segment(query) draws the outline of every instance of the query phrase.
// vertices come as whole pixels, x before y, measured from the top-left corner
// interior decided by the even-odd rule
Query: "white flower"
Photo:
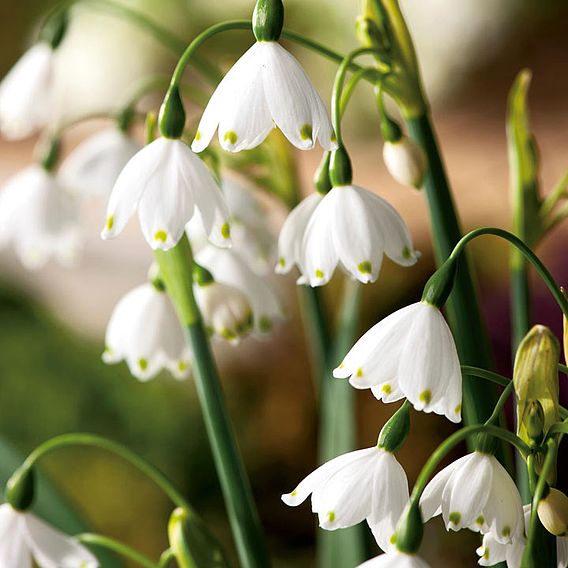
[[[415,554],[407,554],[397,550],[381,555],[371,559],[359,565],[357,568],[429,568],[429,565],[423,560]]]
[[[147,283],[133,289],[122,298],[115,307],[107,327],[105,342],[106,348],[103,354],[104,362],[110,364],[126,361],[132,374],[140,380],[145,381],[151,379],[165,367],[177,378],[182,379],[190,374],[190,354],[185,341],[182,328],[169,298],[165,292],[157,289],[154,285]]]
[[[313,213],[323,198],[322,194],[315,192],[304,199],[290,212],[281,229],[278,241],[278,263],[276,267],[276,272],[281,274],[288,273],[294,265],[300,266],[300,260],[302,253],[302,246],[306,229]]]
[[[492,566],[500,562],[506,562],[508,568],[520,568],[526,542],[524,535],[514,539],[509,543],[505,544],[496,540],[492,532],[484,535],[482,544],[476,551],[480,557],[478,562],[482,566]],[[557,568],[568,568],[568,537],[556,537],[557,564]],[[531,508],[531,504],[523,506],[525,530],[528,530],[530,520]]]
[[[21,139],[27,137],[46,126],[49,120],[52,109],[52,78],[54,53],[52,48],[45,42],[40,42],[31,47],[19,60],[4,78],[0,84],[0,131],[7,139]]]
[[[195,152],[200,152],[208,146],[218,127],[221,146],[226,150],[234,152],[257,147],[276,125],[293,145],[301,149],[312,149],[317,138],[324,149],[329,150],[336,147],[332,127],[324,104],[297,60],[276,41],[263,41],[254,44],[227,73],[212,96],[201,119],[192,147]]]
[[[385,142],[383,149],[383,158],[387,169],[394,179],[403,185],[420,188],[422,185],[426,169],[426,158],[424,152],[417,144],[407,137],[402,136],[397,142]]]
[[[522,502],[514,482],[504,468],[494,456],[476,451],[457,460],[438,473],[430,482],[423,493],[420,503],[424,519],[427,520],[437,515],[442,514],[447,529],[458,530],[465,527],[485,534],[491,533],[498,542],[507,543],[516,538],[522,537],[524,528]]]
[[[137,208],[143,233],[147,241],[153,249],[167,250],[175,246],[182,236],[186,225],[194,214],[195,208],[199,211],[205,232],[213,243],[219,246],[230,246],[230,236],[227,207],[221,192],[207,167],[190,149],[183,141],[176,139],[159,138],[138,152],[128,163],[119,176],[111,193],[107,210],[107,220],[101,235],[103,239],[113,238],[120,233]]]
[[[196,254],[196,262],[210,271],[216,281],[239,290],[246,298],[252,310],[253,323],[255,335],[262,337],[271,331],[275,322],[283,319],[283,314],[278,299],[264,278],[255,274],[235,251],[222,249],[209,245]]]
[[[380,197],[362,188],[355,186],[337,186],[324,196],[311,215],[302,240],[299,262],[302,274],[301,283],[308,283],[312,286],[324,285],[330,280],[339,262],[354,278],[364,283],[376,281],[385,254],[395,262],[403,266],[413,265],[417,260],[418,256],[414,250],[409,232],[404,222],[394,208]]]
[[[392,547],[391,538],[395,531],[398,520],[408,500],[408,485],[405,472],[393,454],[375,446],[341,455],[322,465],[304,479],[291,493],[282,495],[282,499],[288,506],[296,506],[302,503],[311,493],[312,497],[312,511],[318,514],[320,527],[329,530],[350,527],[366,519],[371,528],[379,546],[385,551]]]
[[[5,568],[31,568],[33,559],[40,568],[95,568],[99,566],[98,561],[89,550],[74,539],[53,528],[31,513],[17,511],[8,504],[2,504],[0,508],[0,567]]]
[[[120,173],[127,163],[140,149],[140,145],[126,134],[115,127],[105,129],[86,139],[73,150],[60,167],[59,174],[64,183],[77,192],[83,194],[96,194],[108,197]]]
[[[242,337],[248,333],[252,326],[252,311],[249,301],[241,291],[232,286],[213,281],[202,285],[194,283],[194,295],[207,329],[211,333],[234,344],[238,343]]]
[[[63,189],[56,178],[39,165],[33,165],[26,168],[8,180],[0,194],[0,246],[4,246],[11,242],[22,263],[29,269],[41,268],[52,255],[62,263],[68,265],[73,263],[81,247],[81,242],[77,204],[74,198]]]
[[[405,397],[412,403],[416,410],[444,415],[450,420],[457,423],[461,420],[462,376],[456,347],[450,330],[439,309],[426,302],[418,302],[396,311],[374,326],[357,341],[333,374],[337,378],[350,378],[351,385],[360,389],[370,388],[376,398],[385,402],[392,402]]]

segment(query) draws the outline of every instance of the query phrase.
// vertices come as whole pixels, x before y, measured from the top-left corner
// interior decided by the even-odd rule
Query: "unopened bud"
[[[403,185],[413,187],[418,189],[422,186],[427,167],[427,162],[426,157],[422,148],[409,138],[405,136],[401,136],[397,141],[385,141],[383,149],[383,157],[385,165],[387,169],[394,179]]]
[[[538,430],[538,434],[546,434],[551,425],[559,420],[559,388],[558,379],[559,343],[550,330],[546,326],[538,325],[532,328],[522,341],[518,348],[515,360],[513,380],[517,401],[517,435],[529,444],[532,440],[532,435]]]
[[[410,427],[410,404],[404,403],[386,423],[381,430],[378,439],[378,447],[392,453],[401,448],[404,444],[409,433]]]
[[[565,536],[568,532],[568,497],[562,492],[554,488],[550,488],[548,495],[544,499],[540,500],[537,511],[539,519],[543,526],[552,534],[556,536]]]

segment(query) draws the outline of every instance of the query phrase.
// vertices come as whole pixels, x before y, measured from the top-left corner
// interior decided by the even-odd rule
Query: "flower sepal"
[[[457,270],[457,261],[450,257],[438,268],[430,278],[425,285],[422,297],[422,301],[430,304],[438,308],[442,308],[445,304],[453,288],[455,277]]]
[[[410,429],[410,411],[411,405],[405,402],[386,423],[381,430],[378,439],[378,447],[392,453],[400,449],[404,444],[408,436]]]
[[[329,174],[333,187],[349,185],[352,183],[353,176],[351,160],[347,152],[342,145],[335,150],[331,152]]]
[[[410,501],[401,515],[394,538],[396,547],[398,551],[409,554],[415,554],[419,549],[423,536],[424,531],[421,510],[418,502]]]
[[[177,139],[181,138],[185,127],[186,117],[185,109],[181,97],[179,89],[177,85],[172,85],[168,90],[161,107],[158,118],[158,124],[161,135],[167,138],[173,139]]]
[[[282,31],[284,20],[284,8],[282,0],[257,0],[253,14],[252,24],[253,28],[253,32],[257,41],[278,41]]]
[[[35,495],[35,469],[26,466],[22,466],[11,476],[6,485],[4,496],[5,501],[15,510],[20,512],[27,511],[33,503]]]

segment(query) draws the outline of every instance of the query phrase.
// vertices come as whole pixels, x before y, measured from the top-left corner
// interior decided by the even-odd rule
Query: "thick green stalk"
[[[192,348],[194,377],[207,431],[241,566],[245,568],[266,568],[271,566],[261,526],[246,471],[240,455],[223,394],[217,369],[202,318],[195,302],[192,286],[192,251],[186,236],[170,251],[157,251],[155,255],[159,265],[161,275],[187,334],[188,342]]]

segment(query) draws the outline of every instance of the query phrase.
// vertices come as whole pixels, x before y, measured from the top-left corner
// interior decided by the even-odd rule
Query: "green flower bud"
[[[333,187],[345,185],[350,185],[352,182],[352,167],[350,158],[347,152],[343,146],[341,146],[335,150],[331,154],[329,174]]]
[[[420,546],[423,536],[424,531],[421,511],[418,502],[413,501],[409,501],[399,520],[394,538],[396,547],[400,551],[409,554],[413,554],[417,552]]]
[[[178,87],[174,85],[169,88],[159,112],[158,123],[161,135],[167,138],[177,139],[181,137],[185,127],[186,115],[184,107]]]
[[[421,301],[429,303],[441,309],[446,302],[453,288],[457,267],[457,261],[449,257],[436,271],[430,278],[425,285]]]
[[[401,448],[405,442],[410,430],[410,404],[404,403],[386,423],[381,430],[378,439],[378,447],[392,453]]]
[[[192,270],[193,282],[202,287],[215,282],[214,278],[210,271],[195,262],[194,261]]]
[[[537,511],[539,519],[543,526],[553,535],[564,537],[568,532],[568,498],[563,492],[551,487],[547,496],[539,502]]]
[[[8,481],[6,485],[4,497],[6,502],[12,506],[16,511],[25,511],[29,509],[34,501],[35,493],[35,471],[31,468],[23,466],[17,470]]]
[[[284,20],[284,8],[282,0],[257,0],[252,19],[253,31],[257,41],[277,41],[280,37],[282,31]]]
[[[531,435],[537,430],[539,435],[546,434],[552,424],[559,421],[559,386],[558,381],[559,343],[552,333],[546,326],[536,325],[528,333],[519,346],[515,359],[513,379],[517,402],[517,434],[524,441],[530,444],[533,439]]]
[[[182,508],[178,508],[173,511],[168,524],[168,534],[170,547],[180,568],[227,568],[228,564],[221,548],[202,522],[190,512]]]
[[[317,192],[323,195],[327,194],[332,188],[330,177],[330,171],[329,173],[331,158],[331,152],[325,152],[323,156],[322,160],[315,173],[313,182]]]

